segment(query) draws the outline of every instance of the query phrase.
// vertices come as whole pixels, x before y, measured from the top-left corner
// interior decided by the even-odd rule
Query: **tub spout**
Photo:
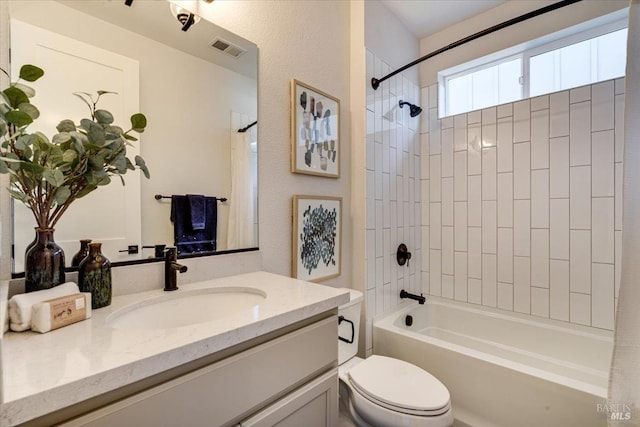
[[[419,304],[423,305],[425,303],[426,299],[421,293],[418,297],[418,295],[409,293],[404,290],[400,290],[400,298],[402,299],[406,298],[418,301],[420,303]]]

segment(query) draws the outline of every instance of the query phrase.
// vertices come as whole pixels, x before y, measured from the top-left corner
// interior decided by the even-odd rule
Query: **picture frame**
[[[340,177],[341,150],[340,125],[340,103],[339,99],[309,85],[294,79],[291,82],[291,172],[296,173],[327,177],[336,179]]]
[[[342,197],[295,195],[293,199],[292,266],[292,277],[313,282],[321,281],[340,276],[341,272],[342,238]]]

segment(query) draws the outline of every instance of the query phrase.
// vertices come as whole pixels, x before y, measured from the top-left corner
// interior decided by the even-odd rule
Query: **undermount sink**
[[[266,292],[254,288],[246,287],[218,287],[211,288],[172,292],[127,306],[109,315],[106,320],[109,326],[116,329],[160,329],[175,328],[207,322],[239,314],[247,315],[258,318],[260,305],[266,298]]]

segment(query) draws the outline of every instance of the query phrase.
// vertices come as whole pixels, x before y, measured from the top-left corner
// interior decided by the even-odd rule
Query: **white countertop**
[[[264,291],[267,295],[259,310],[250,314],[234,315],[213,321],[172,329],[143,330],[113,329],[106,324],[107,316],[122,307],[165,294],[161,288],[153,291],[115,297],[110,306],[93,311],[93,318],[44,334],[25,332],[4,334],[2,341],[3,404],[1,408],[0,425],[15,425],[135,382],[276,330],[337,307],[350,299],[345,289],[335,289],[265,272],[257,272],[184,285],[172,294],[200,288],[233,286],[251,287]]]

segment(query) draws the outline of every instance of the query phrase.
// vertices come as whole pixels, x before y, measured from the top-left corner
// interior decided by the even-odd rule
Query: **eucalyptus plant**
[[[96,95],[82,92],[73,93],[89,107],[90,117],[81,119],[77,124],[71,119],[62,120],[57,126],[57,133],[50,139],[40,131],[29,133],[28,128],[41,114],[31,100],[35,95],[35,90],[23,82],[35,82],[44,75],[44,70],[33,65],[25,65],[20,68],[19,78],[0,93],[0,173],[10,174],[9,191],[12,197],[24,203],[33,213],[39,228],[53,228],[72,202],[111,182],[112,177],[118,176],[124,185],[123,174],[138,167],[148,179],[149,171],[142,157],[135,155],[133,163],[127,156],[127,146],[138,139],[130,133],[143,133],[147,123],[146,117],[141,112],[131,116],[131,128],[126,131],[114,124],[114,117],[109,111],[96,108],[101,96],[116,92],[98,91]],[[0,68],[3,73],[10,77],[6,71]]]

